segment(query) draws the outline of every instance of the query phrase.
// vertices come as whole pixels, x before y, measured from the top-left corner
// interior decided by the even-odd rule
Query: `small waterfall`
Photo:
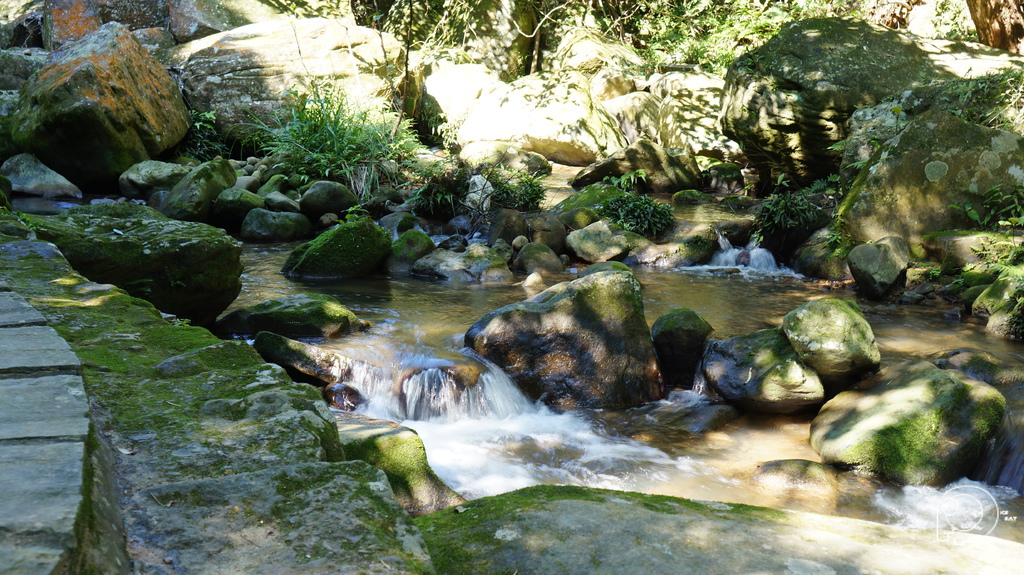
[[[742,267],[757,271],[774,272],[781,270],[770,251],[759,247],[757,243],[752,242],[741,248],[734,247],[723,235],[718,234],[719,251],[714,254],[709,265],[713,267]]]
[[[445,359],[420,353],[398,352],[381,366],[359,362],[359,367],[352,369],[352,380],[345,383],[359,391],[367,401],[366,412],[372,416],[396,421],[413,420],[446,422],[487,417],[503,418],[535,410],[535,406],[500,369],[466,348],[459,359]]]
[[[1009,487],[1024,495],[1024,424],[1024,418],[1007,414],[1003,419],[999,428],[987,448],[973,477],[986,483]]]

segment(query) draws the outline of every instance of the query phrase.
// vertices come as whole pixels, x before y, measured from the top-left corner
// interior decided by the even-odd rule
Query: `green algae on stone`
[[[290,278],[309,279],[341,279],[367,275],[376,272],[390,253],[391,244],[385,231],[368,218],[363,218],[356,221],[340,223],[311,241],[298,246],[288,257],[281,271]]]
[[[262,331],[270,331],[287,337],[335,337],[358,330],[360,326],[358,318],[334,297],[327,294],[294,294],[266,301],[234,311],[218,320],[216,327],[219,332],[233,334],[252,334]]]

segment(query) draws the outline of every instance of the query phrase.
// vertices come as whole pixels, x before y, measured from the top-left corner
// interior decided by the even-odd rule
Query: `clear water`
[[[374,327],[364,332],[324,343],[356,358],[371,358],[391,371],[366,377],[363,391],[374,399],[364,409],[371,416],[395,420],[418,431],[424,441],[431,465],[446,482],[469,499],[541,483],[573,484],[778,507],[863,518],[914,528],[961,525],[974,514],[1002,517],[985,533],[1024,542],[1024,500],[1012,490],[970,481],[940,490],[924,487],[898,487],[843,473],[837,494],[759,488],[752,479],[759,463],[779,459],[821,460],[808,444],[809,416],[744,416],[719,430],[699,436],[656,424],[646,413],[587,411],[558,414],[524,399],[501,372],[486,371],[477,396],[456,400],[454,395],[412,418],[407,408],[396,407],[389,393],[397,374],[414,366],[429,389],[444,390],[448,384],[430,363],[460,352],[465,331],[486,312],[530,296],[520,285],[463,285],[405,277],[374,277],[324,283],[294,282],[278,273],[293,244],[246,246],[243,291],[233,308],[292,293],[310,291],[329,293]],[[785,313],[813,298],[856,296],[853,292],[806,280],[786,270],[760,270],[725,264],[675,270],[638,268],[635,272],[643,287],[645,311],[649,324],[671,309],[683,307],[698,311],[714,328],[713,338],[723,339],[780,324]],[[1024,358],[1024,345],[985,335],[979,325],[945,319],[949,305],[901,306],[861,304],[881,347],[884,364],[911,359],[932,360],[958,347],[973,346],[1007,357]],[[661,414],[689,410],[704,400],[691,394],[679,393],[655,407]],[[549,283],[575,278],[573,269]],[[492,402],[501,406],[493,409],[481,407]]]

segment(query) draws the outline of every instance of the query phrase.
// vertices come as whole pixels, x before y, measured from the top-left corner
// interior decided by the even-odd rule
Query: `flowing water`
[[[292,293],[313,291],[331,294],[374,327],[324,344],[384,367],[352,384],[371,400],[361,409],[370,416],[395,420],[416,430],[423,438],[431,465],[446,482],[469,499],[541,483],[573,484],[778,507],[863,518],[914,528],[938,528],[985,533],[1024,542],[1024,499],[1013,489],[964,480],[940,490],[926,487],[897,487],[847,473],[841,476],[838,491],[826,493],[776,486],[762,487],[752,479],[760,462],[781,459],[821,460],[808,444],[810,416],[744,416],[715,431],[700,436],[658,423],[680,418],[707,404],[707,399],[687,391],[675,391],[667,400],[635,410],[556,413],[528,401],[500,370],[463,349],[463,333],[486,312],[532,295],[518,285],[457,284],[404,277],[371,277],[324,283],[290,281],[278,272],[293,244],[246,246],[243,291],[233,308]],[[650,323],[669,310],[684,307],[695,310],[715,328],[712,338],[723,339],[779,324],[786,313],[809,299],[856,296],[853,292],[808,281],[763,259],[755,245],[740,249],[725,245],[713,265],[671,270],[636,268],[644,293],[645,312]],[[881,348],[883,365],[908,359],[933,360],[958,347],[974,346],[1011,359],[1024,360],[1024,345],[985,335],[979,325],[946,319],[948,305],[902,306],[861,304]],[[446,369],[453,359],[475,364],[482,374],[478,390],[459,392]],[[550,284],[576,278],[573,269],[559,277],[548,278]],[[401,382],[403,403],[394,401],[394,382]],[[972,516],[1001,520],[968,524]]]

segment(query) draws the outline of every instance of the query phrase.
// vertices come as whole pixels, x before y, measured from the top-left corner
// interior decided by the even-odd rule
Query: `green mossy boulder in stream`
[[[227,160],[217,158],[197,166],[174,186],[158,208],[163,214],[173,219],[189,221],[205,222],[209,219],[214,201],[225,190],[233,187],[237,179],[236,173]]]
[[[780,328],[771,328],[723,341],[714,341],[708,346],[703,363],[703,372],[707,382],[718,394],[728,401],[747,411],[773,413],[794,413],[812,408],[824,402],[825,394],[821,380],[815,371],[802,362],[798,354]]]
[[[378,226],[370,218],[362,218],[355,221],[341,223],[329,229],[313,240],[299,246],[289,254],[282,271],[287,277],[295,279],[341,279],[368,275],[377,271],[390,253],[391,243],[384,229]]]
[[[26,216],[39,238],[55,243],[74,267],[92,281],[115,284],[132,294],[151,302],[161,311],[189,319],[199,324],[211,323],[235,298],[241,290],[241,244],[219,229],[205,224],[172,220],[151,208],[130,203],[110,203],[75,207],[51,217]]]
[[[573,281],[560,283],[525,301],[500,308],[484,316],[469,329],[465,338],[466,345],[503,369],[524,392],[547,403],[564,407],[621,408],[639,405],[661,398],[662,388],[649,329],[644,318],[640,284],[632,273],[612,271],[592,274]]]
[[[812,447],[821,455],[823,462],[872,474],[900,484],[943,485],[970,472],[978,461],[987,442],[997,429],[1004,412],[1005,398],[989,385],[971,380],[963,381],[952,371],[942,370],[926,362],[908,362],[885,369],[874,378],[838,395],[825,404],[811,424],[810,437]]]
[[[426,233],[419,229],[407,229],[396,239],[392,242],[391,253],[386,262],[387,272],[394,274],[402,274],[409,273],[413,264],[419,259],[429,254],[436,249],[434,242]]]
[[[254,334],[260,331],[270,331],[281,335],[293,337],[333,337],[359,330],[360,324],[358,318],[335,298],[327,294],[305,293],[285,296],[234,311],[220,319],[216,325],[218,331],[231,334]]]
[[[898,575],[1003,573],[1017,571],[1024,544],[957,531],[958,546],[936,537],[935,530],[908,530],[859,520],[733,504],[569,486],[534,486],[505,494],[477,499],[460,507],[416,518],[439,572],[453,575],[491,573],[547,574],[634,573],[732,575],[738,573],[872,573]]]
[[[663,374],[667,388],[677,388],[689,389],[693,387],[695,374],[700,364],[705,344],[713,329],[700,315],[689,309],[681,308],[667,312],[656,320],[651,329],[652,337],[660,368]]]
[[[783,319],[782,330],[802,362],[812,368],[818,375],[825,389],[827,397],[833,396],[867,374],[878,369],[880,362],[880,353],[872,330],[859,307],[853,300],[826,298],[806,303],[786,314]]]

